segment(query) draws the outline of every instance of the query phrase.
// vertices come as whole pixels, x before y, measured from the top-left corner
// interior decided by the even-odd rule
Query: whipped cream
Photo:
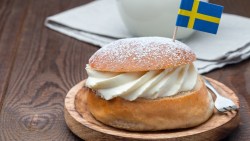
[[[149,99],[153,99],[175,95],[180,92],[190,91],[195,87],[197,80],[198,74],[193,64],[188,64],[172,69],[158,70],[143,72],[133,72],[123,73],[105,72],[97,71],[93,69],[88,65],[86,66],[86,70],[89,77],[88,77],[85,85],[90,88],[94,90],[99,95],[106,100],[109,100],[116,97],[121,97],[127,100],[132,101],[140,97]]]

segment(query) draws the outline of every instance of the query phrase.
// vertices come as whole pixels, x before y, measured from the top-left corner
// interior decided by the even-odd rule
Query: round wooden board
[[[65,108],[64,112],[66,122],[68,126],[74,134],[85,140],[89,141],[90,140],[113,141],[130,140],[128,141],[144,140],[167,141],[191,141],[193,140],[198,141],[209,140],[216,141],[221,139],[225,137],[237,127],[239,123],[239,115],[237,111],[233,111],[225,113],[220,113],[215,109],[212,117],[206,122],[199,126],[193,128],[178,130],[169,130],[154,132],[132,132],[124,130],[117,129],[103,124],[94,119],[89,111],[87,110],[86,103],[84,104],[85,108],[85,113],[82,117],[75,109],[75,104],[74,104],[76,93],[77,95],[78,90],[82,88],[85,82],[84,80],[73,87],[68,93],[65,99]],[[223,84],[215,80],[208,78],[214,86],[220,93],[226,97],[231,98],[237,105],[239,108],[239,100],[235,93]]]

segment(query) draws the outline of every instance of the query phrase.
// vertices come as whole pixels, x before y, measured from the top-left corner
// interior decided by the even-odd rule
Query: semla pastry
[[[89,60],[89,64],[87,64],[86,69],[88,76],[86,80],[85,85],[78,93],[76,99],[76,109],[81,114],[81,97],[87,95],[87,108],[96,120],[113,127],[133,131],[153,131],[171,129],[187,128],[196,126],[204,122],[209,119],[213,112],[213,108],[214,104],[211,96],[208,92],[201,77],[197,72],[193,64],[196,57],[192,50],[186,45],[178,41],[173,42],[172,39],[157,37],[143,37],[139,38],[132,38],[119,40],[111,43],[98,50]]]

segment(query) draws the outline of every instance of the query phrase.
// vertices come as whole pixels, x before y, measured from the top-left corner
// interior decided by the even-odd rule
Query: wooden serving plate
[[[202,141],[207,140],[216,141],[221,139],[225,137],[237,127],[239,123],[239,115],[238,111],[233,111],[225,113],[220,113],[215,109],[212,117],[206,122],[199,126],[193,128],[178,130],[169,130],[154,132],[132,132],[124,130],[117,129],[103,124],[97,121],[91,114],[88,110],[85,102],[85,113],[82,117],[75,109],[75,104],[74,104],[76,93],[77,95],[78,90],[82,88],[84,84],[84,80],[73,87],[68,93],[65,99],[65,108],[64,112],[66,122],[71,131],[75,134],[81,138],[85,140],[90,140],[113,141],[120,141],[127,140],[132,141],[143,140],[166,141]],[[214,86],[220,93],[226,97],[231,98],[239,107],[239,100],[235,93],[223,84],[215,80],[208,78]]]

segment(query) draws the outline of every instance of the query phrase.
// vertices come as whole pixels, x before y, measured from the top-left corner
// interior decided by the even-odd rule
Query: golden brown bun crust
[[[173,42],[172,39],[159,37],[143,37],[139,38],[132,38],[119,40],[107,45],[100,49],[90,58],[89,62],[90,66],[96,70],[100,71],[119,72],[133,72],[154,70],[165,69],[170,68],[177,67],[181,65],[188,64],[192,63],[196,58],[195,54],[192,51],[189,47],[182,43],[178,41]]]
[[[96,119],[107,125],[115,127],[132,131],[152,131],[169,129],[173,129],[186,128],[196,126],[204,122],[212,115],[213,111],[213,101],[211,96],[208,92],[203,82],[202,82],[200,78],[196,86],[195,90],[172,97],[168,97],[154,100],[149,100],[140,98],[134,101],[128,101],[121,98],[115,98],[109,101],[105,100],[98,96],[92,91],[88,88],[84,87],[77,95],[76,102],[76,107],[82,103],[80,99],[81,95],[83,96],[87,94],[87,107],[88,109]],[[78,113],[82,110],[77,109]]]

